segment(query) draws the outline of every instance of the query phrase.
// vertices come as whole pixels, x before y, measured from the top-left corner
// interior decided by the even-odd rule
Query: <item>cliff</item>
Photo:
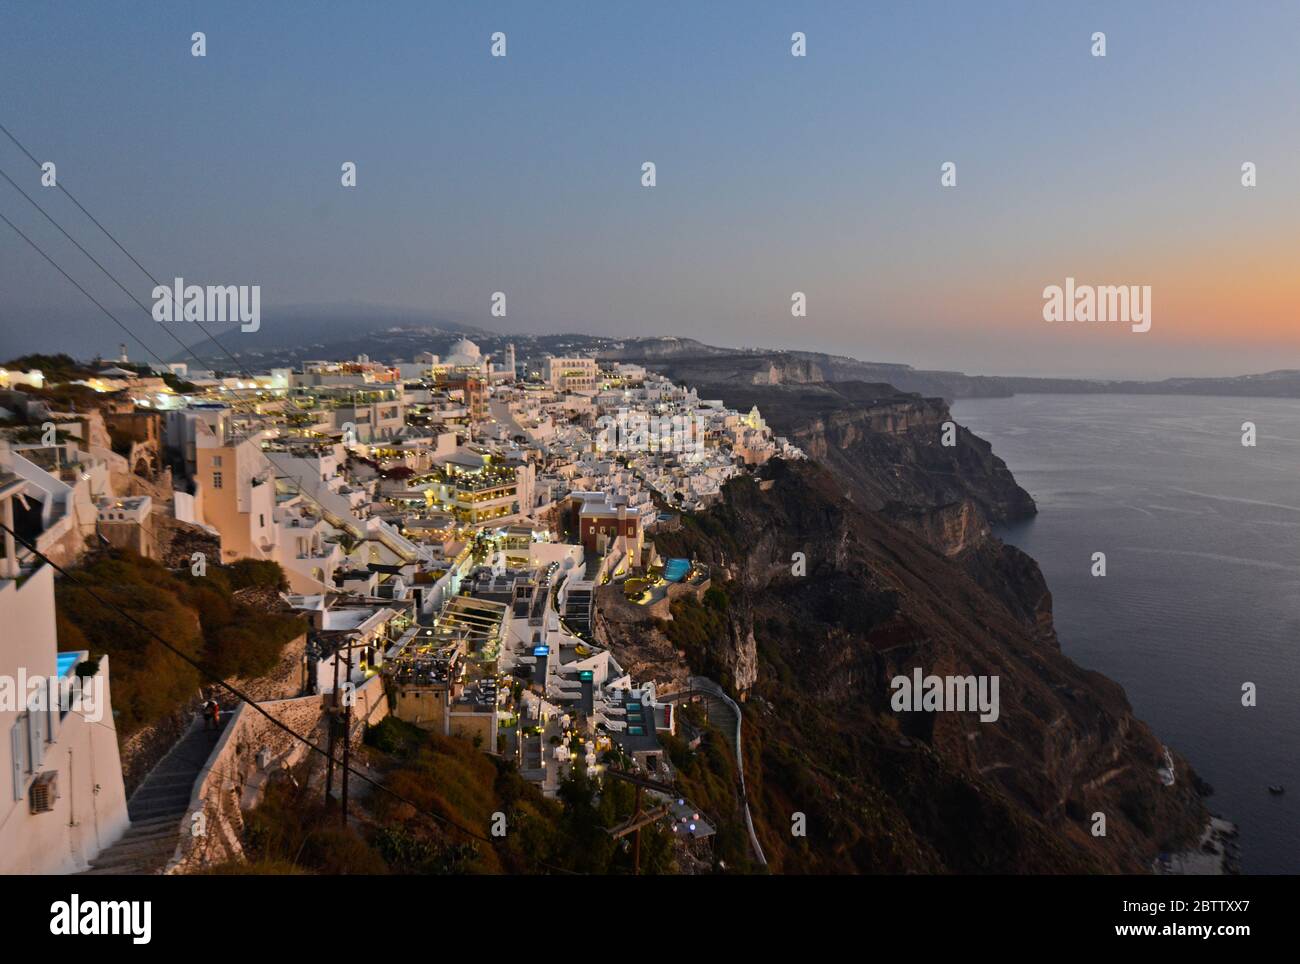
[[[1206,819],[1192,776],[1180,759],[1172,788],[1159,781],[1162,745],[1133,714],[1119,686],[1070,662],[1023,599],[1014,562],[1038,572],[1024,555],[994,556],[1001,566],[974,580],[960,558],[947,555],[879,512],[866,511],[842,498],[839,479],[818,465],[775,463],[768,490],[748,478],[728,485],[724,502],[665,539],[665,550],[707,561],[729,598],[725,615],[703,651],[684,647],[692,665],[746,696],[746,770],[756,828],[773,869],[783,871],[1138,872],[1157,854],[1195,836]],[[897,713],[890,707],[890,680],[920,667],[925,674],[997,676],[1000,682],[1000,717],[986,723],[967,713]],[[809,837],[790,837],[792,815],[807,814]],[[1089,832],[1096,812],[1106,814],[1106,837]],[[682,632],[675,624],[693,614],[677,611],[665,630],[670,639]],[[807,558],[806,576],[791,572],[795,552]],[[728,675],[728,667],[752,667],[747,680]]]
[[[702,397],[722,397],[730,406],[744,410],[757,404],[770,426],[845,481],[847,495],[866,508],[880,510],[891,504],[916,510],[933,510],[970,499],[988,522],[998,524],[1025,518],[1037,512],[1031,496],[1022,489],[988,442],[953,422],[949,445],[945,445],[945,426],[953,421],[944,400],[900,392],[886,384],[859,382],[807,384],[754,385],[709,381],[695,383]]]
[[[1156,854],[1195,839],[1208,818],[1189,767],[1175,755],[1175,783],[1162,785],[1163,746],[1133,713],[1119,685],[1068,660],[1055,640],[1050,595],[1034,560],[991,536],[988,524],[1034,512],[1033,503],[983,441],[963,431],[955,448],[940,445],[939,430],[948,417],[944,403],[861,385],[844,394],[838,384],[829,395],[824,387],[756,391],[729,387],[723,398],[739,408],[757,402],[771,422],[809,453],[809,463],[772,462],[759,480],[744,477],[727,485],[721,504],[656,537],[661,554],[696,558],[712,566],[713,586],[703,600],[674,603],[671,619],[601,627],[616,649],[626,640],[656,664],[673,651],[697,673],[713,676],[745,701],[745,768],[752,819],[772,870],[783,872],[1144,872]],[[1000,711],[995,722],[962,712],[897,712],[889,705],[893,677],[928,674],[998,678]],[[807,817],[807,837],[791,836],[797,813]],[[1105,815],[1106,835],[1092,834],[1096,813]]]

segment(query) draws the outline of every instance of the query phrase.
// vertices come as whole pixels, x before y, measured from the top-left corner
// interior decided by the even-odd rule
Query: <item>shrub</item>
[[[384,862],[395,869],[408,872],[421,870],[434,860],[438,852],[437,847],[427,838],[419,836],[402,826],[384,826],[377,831],[372,842]]]
[[[394,755],[406,755],[421,738],[421,732],[412,725],[389,715],[375,725],[368,728],[365,735],[365,742],[381,752]]]
[[[283,572],[276,563],[252,560],[229,567],[213,567],[205,577],[173,573],[159,563],[125,551],[100,555],[56,585],[56,622],[60,649],[89,651],[96,657],[106,653],[111,659],[114,709],[119,732],[123,737],[174,712],[196,693],[204,679],[200,672],[135,622],[143,624],[176,649],[220,676],[258,676],[273,668],[285,644],[304,631],[304,622],[297,616],[266,613],[232,599],[232,590],[245,585],[274,586],[284,582]],[[112,601],[117,608],[106,606],[99,599]]]
[[[336,825],[319,826],[307,833],[302,846],[301,858],[303,863],[324,874],[346,875],[353,874],[385,874],[389,870],[383,858],[351,829]]]
[[[288,587],[288,582],[281,567],[273,561],[265,560],[241,559],[225,568],[229,574],[231,585],[234,590],[254,587],[285,591]]]

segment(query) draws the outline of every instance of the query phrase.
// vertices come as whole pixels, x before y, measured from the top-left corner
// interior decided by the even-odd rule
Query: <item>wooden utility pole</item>
[[[634,875],[639,875],[640,851],[640,831],[644,827],[652,824],[670,813],[671,808],[669,804],[663,804],[648,811],[642,811],[643,790],[648,788],[672,795],[673,787],[646,778],[616,770],[610,769],[605,771],[606,775],[633,784],[636,788],[634,811],[631,817],[622,824],[606,831],[616,840],[633,833],[633,849]]]
[[[327,810],[332,803],[332,796],[335,761],[335,745],[338,697],[338,646],[334,652],[332,703],[328,716],[327,753],[328,758],[325,794],[325,802]]]
[[[629,820],[618,826],[607,831],[613,839],[619,839],[629,834],[633,834],[633,845],[634,875],[639,875],[640,841],[640,832],[642,828],[651,825],[669,814],[671,809],[669,804],[663,804],[648,811],[641,811],[640,792],[639,788],[636,810]]]
[[[335,760],[335,750],[334,746],[335,740],[335,715],[332,709],[326,715],[327,723],[327,776],[325,788],[325,804],[327,810],[332,803],[333,775]]]
[[[634,832],[633,846],[634,868],[634,876],[639,876],[640,848],[640,844],[641,836],[639,825]],[[642,813],[642,803],[643,787],[637,784],[635,796],[633,819],[640,817]]]
[[[350,688],[348,698],[344,701],[343,746],[343,753],[341,779],[341,814],[343,827],[347,828],[348,812],[348,796],[349,774],[351,710],[354,697]],[[350,685],[351,667],[351,643],[348,647],[348,682]]]

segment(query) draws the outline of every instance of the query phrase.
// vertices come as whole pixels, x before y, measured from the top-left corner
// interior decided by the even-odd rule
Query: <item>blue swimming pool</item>
[[[690,568],[690,560],[683,558],[671,558],[666,561],[664,568],[664,579],[669,582],[677,582],[684,578]]]
[[[57,676],[61,679],[68,674],[71,669],[79,662],[80,657],[80,653],[73,652],[63,653],[57,653]]]

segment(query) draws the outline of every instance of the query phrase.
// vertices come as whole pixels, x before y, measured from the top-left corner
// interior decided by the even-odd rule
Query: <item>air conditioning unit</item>
[[[53,811],[55,802],[58,798],[57,771],[46,771],[37,775],[31,787],[30,798],[31,812],[34,814]]]

